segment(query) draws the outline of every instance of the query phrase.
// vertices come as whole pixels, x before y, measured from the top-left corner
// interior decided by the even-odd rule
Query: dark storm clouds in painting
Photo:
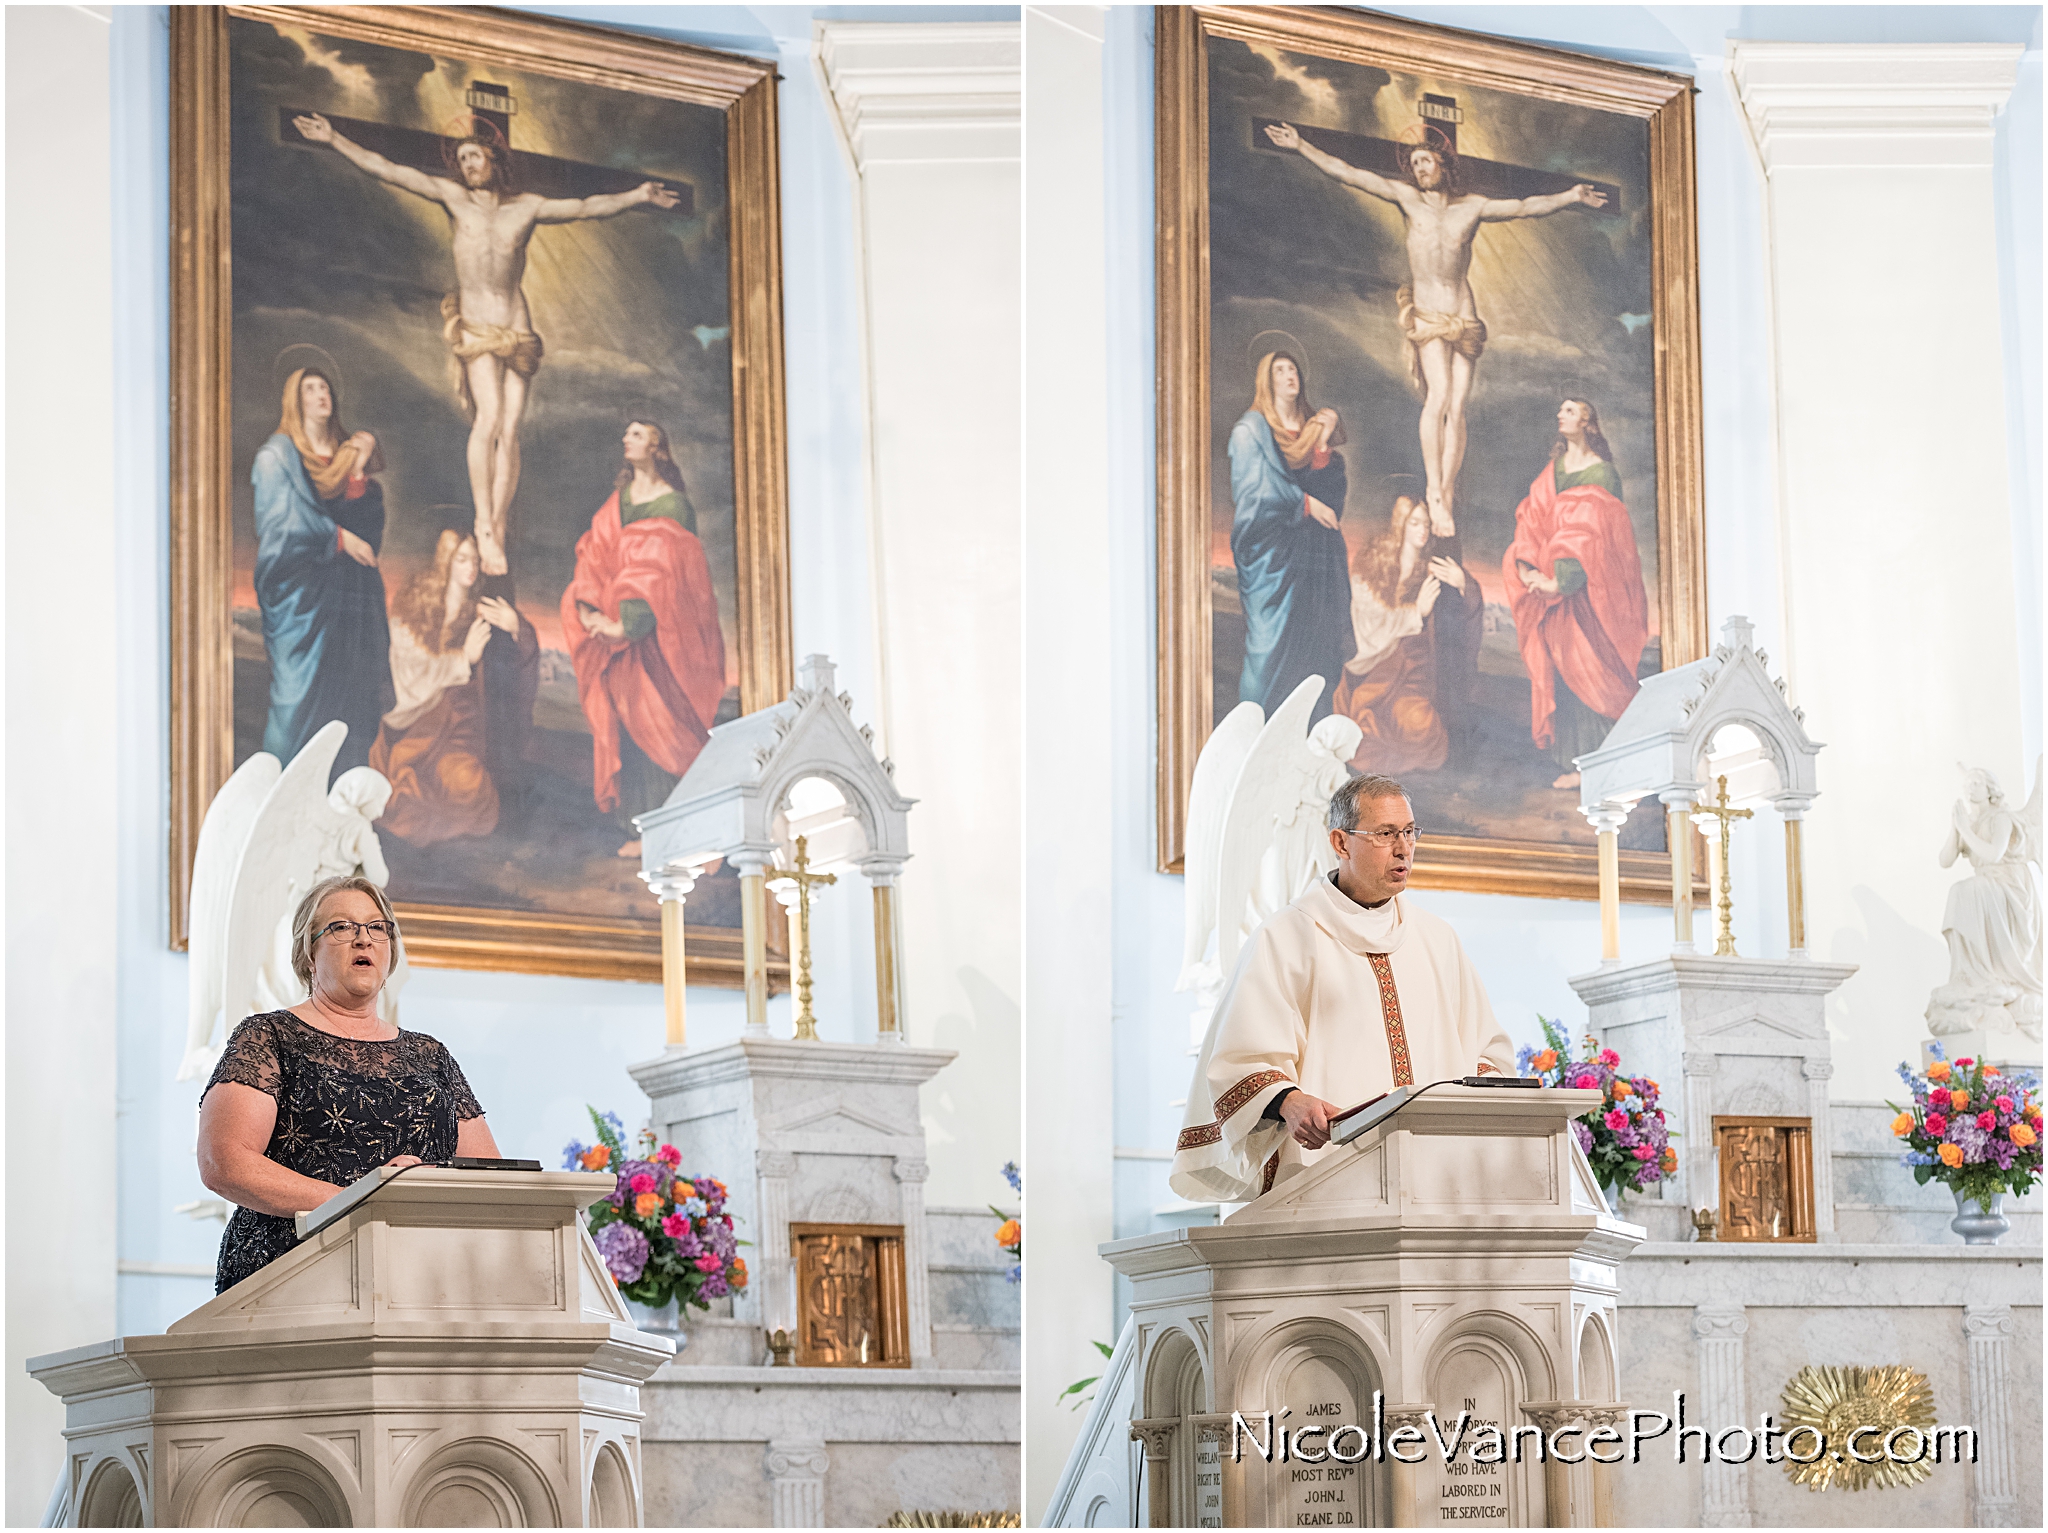
[[[638,206],[613,217],[535,228],[522,286],[545,353],[532,380],[519,437],[523,467],[508,519],[507,555],[518,607],[537,649],[537,681],[518,783],[499,783],[502,805],[492,830],[416,846],[384,829],[395,897],[417,903],[652,918],[652,903],[620,849],[619,816],[600,812],[592,793],[592,748],[558,608],[575,570],[575,544],[612,491],[627,422],[644,417],[665,426],[693,508],[724,640],[726,685],[719,720],[737,711],[737,624],[725,121],[720,110],[236,19],[231,24],[236,762],[261,748],[270,671],[252,582],[257,548],[249,465],[279,424],[281,390],[289,368],[331,356],[345,426],[379,438],[386,519],[380,573],[393,601],[431,563],[443,528],[467,534],[473,521],[466,451],[470,425],[455,387],[440,305],[456,286],[445,209],[360,172],[332,148],[298,139],[280,119],[305,111],[439,134],[467,118],[469,88],[484,81],[507,92],[515,191],[521,151],[688,186],[687,200],[674,211]],[[737,926],[736,903],[715,879],[689,905],[693,921]]]
[[[1252,403],[1258,356],[1287,344],[1259,334],[1284,331],[1302,350],[1308,400],[1341,416],[1347,488],[1340,511],[1353,592],[1360,581],[1360,550],[1386,533],[1397,494],[1424,495],[1419,396],[1412,386],[1396,294],[1411,281],[1402,214],[1394,205],[1337,182],[1296,153],[1272,147],[1255,119],[1397,141],[1424,131],[1417,105],[1426,94],[1456,101],[1458,155],[1611,187],[1610,207],[1568,206],[1547,216],[1479,225],[1468,277],[1487,336],[1465,414],[1469,440],[1456,487],[1457,544],[1430,547],[1461,562],[1474,597],[1462,698],[1442,702],[1437,765],[1400,768],[1428,832],[1527,842],[1592,842],[1573,788],[1552,787],[1561,764],[1532,740],[1529,685],[1503,570],[1520,504],[1550,460],[1563,398],[1590,400],[1609,444],[1646,594],[1648,642],[1621,662],[1646,675],[1659,668],[1649,137],[1641,119],[1212,37],[1208,41],[1211,522],[1215,718],[1237,705],[1246,638],[1231,539],[1234,514],[1229,436]],[[1623,832],[1624,846],[1662,851],[1663,828],[1654,803]],[[1442,644],[1435,658],[1440,685],[1451,686]]]

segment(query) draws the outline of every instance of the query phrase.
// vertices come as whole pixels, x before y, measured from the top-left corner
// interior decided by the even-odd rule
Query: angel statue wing
[[[1325,685],[1324,677],[1305,677],[1265,724],[1241,764],[1229,799],[1218,862],[1216,967],[1225,976],[1233,970],[1248,925],[1274,912],[1252,910],[1262,864],[1283,816],[1298,803],[1301,790],[1301,768],[1310,715]]]
[[[322,727],[281,772],[254,819],[234,881],[225,925],[223,1003],[228,1027],[261,1007],[258,997],[259,976],[274,953],[280,919],[290,915],[296,901],[316,879],[321,845],[333,815],[327,801],[329,773],[348,729],[338,719]]]
[[[211,1043],[217,1031],[225,1037],[224,999],[227,914],[235,876],[260,806],[276,784],[282,769],[275,755],[259,752],[243,763],[217,793],[202,822],[195,853],[188,905],[189,951],[187,1048],[176,1077],[181,1082],[209,1073],[219,1050]]]
[[[2021,839],[2021,862],[2041,865],[2043,858],[2043,768],[2048,762],[2048,758],[2037,758],[2033,789],[2027,802],[2018,814],[2017,823]]]
[[[1186,925],[1182,972],[1175,989],[1185,991],[1198,987],[1211,933],[1217,928],[1218,873],[1225,819],[1237,774],[1265,722],[1262,708],[1255,702],[1242,702],[1219,723],[1199,753],[1190,788],[1184,856]]]

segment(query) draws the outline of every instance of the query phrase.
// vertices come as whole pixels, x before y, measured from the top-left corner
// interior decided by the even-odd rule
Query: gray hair
[[[292,920],[291,961],[294,974],[311,994],[314,946],[317,935],[313,925],[326,898],[345,891],[363,892],[375,901],[384,920],[391,923],[394,933],[391,949],[391,966],[396,967],[402,950],[392,907],[383,889],[362,874],[333,876],[320,881],[311,888],[298,906]]]
[[[1332,795],[1326,819],[1327,829],[1351,832],[1358,829],[1360,804],[1388,797],[1408,798],[1407,790],[1391,777],[1374,773],[1367,773],[1347,779]]]

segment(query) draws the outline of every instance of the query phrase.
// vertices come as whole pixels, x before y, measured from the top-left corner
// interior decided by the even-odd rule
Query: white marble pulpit
[[[673,1355],[673,1342],[635,1330],[581,1222],[581,1211],[609,1190],[610,1178],[580,1174],[412,1168],[397,1174],[381,1168],[300,1221],[302,1244],[157,1335],[124,1337],[29,1360],[30,1373],[65,1400],[68,1481],[64,1526],[287,1527],[640,1526],[641,1514],[640,1385]]]
[[[1233,1416],[1289,1428],[1320,1427],[1315,1451],[1354,1424],[1369,1438],[1435,1413],[1446,1426],[1462,1412],[1501,1429],[1609,1424],[1618,1417],[1617,1268],[1643,1235],[1610,1212],[1568,1125],[1599,1100],[1594,1091],[1437,1087],[1296,1178],[1213,1226],[1185,1227],[1106,1244],[1101,1253],[1132,1282],[1131,1314],[1045,1519],[1050,1526],[1437,1526],[1468,1519],[1509,1526],[1595,1526],[1608,1490],[1590,1465],[1446,1462],[1434,1447],[1412,1468],[1384,1459],[1269,1462],[1243,1444],[1232,1462]]]

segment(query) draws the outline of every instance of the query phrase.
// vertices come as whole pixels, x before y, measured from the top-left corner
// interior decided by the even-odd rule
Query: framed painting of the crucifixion
[[[1179,870],[1193,765],[1216,722],[1248,701],[1269,716],[1311,676],[1324,679],[1311,719],[1318,748],[1408,787],[1421,831],[1415,885],[1591,899],[1597,894],[1596,835],[1579,813],[1574,758],[1595,748],[1647,677],[1705,652],[1703,517],[1691,79],[1673,74],[1354,11],[1201,6],[1156,12],[1159,695],[1159,866]],[[1668,899],[1669,863],[1661,806],[1652,800],[1620,833],[1623,895]]]
[[[640,880],[635,815],[660,805],[717,724],[780,699],[790,685],[775,63],[482,7],[173,7],[172,653],[171,941],[184,945],[188,881],[202,816],[229,773],[260,750],[288,762],[332,720],[348,726],[329,776],[350,811],[372,816],[410,958],[427,964],[658,979],[659,908]],[[689,904],[691,980],[740,982],[738,881],[727,871],[700,883]]]

